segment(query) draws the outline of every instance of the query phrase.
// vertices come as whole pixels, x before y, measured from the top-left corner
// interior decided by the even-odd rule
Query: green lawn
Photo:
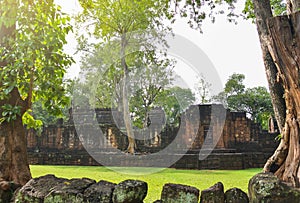
[[[233,170],[188,170],[166,169],[159,172],[146,175],[135,175],[132,173],[140,174],[143,169],[139,168],[130,168],[130,174],[119,173],[104,167],[86,166],[50,166],[32,165],[30,166],[33,178],[47,174],[53,174],[58,177],[71,178],[80,178],[85,177],[93,179],[97,181],[102,180],[118,183],[127,179],[137,179],[145,181],[148,183],[148,194],[145,200],[146,203],[151,203],[155,200],[160,199],[160,196],[162,188],[165,183],[174,183],[190,185],[196,187],[201,190],[205,189],[220,181],[224,184],[225,190],[236,186],[246,192],[249,179],[255,174],[260,172],[262,169]],[[122,168],[122,171],[128,171],[128,168]]]

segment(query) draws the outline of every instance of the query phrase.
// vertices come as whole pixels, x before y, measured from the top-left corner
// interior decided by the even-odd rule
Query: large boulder
[[[249,203],[249,199],[246,193],[241,190],[242,189],[236,188],[232,188],[228,190],[225,193],[225,203]]]
[[[52,202],[59,203],[80,203],[84,202],[83,195],[84,191],[91,185],[95,183],[95,181],[87,178],[83,178],[81,179],[75,179],[67,180],[53,188],[49,194],[45,197],[44,202],[45,203],[54,203]]]
[[[299,203],[300,201],[300,190],[292,187],[288,186],[281,181],[274,175],[271,173],[259,173],[250,179],[248,187],[249,198],[251,203],[258,203],[262,202],[267,203]]]
[[[224,203],[225,199],[224,192],[224,187],[222,183],[220,182],[217,183],[209,188],[205,190],[201,191],[201,194],[200,203]]]
[[[189,203],[198,203],[199,199],[199,191],[197,188],[189,186],[178,184],[174,184],[168,183],[163,186],[163,188],[160,201],[163,203],[176,203],[180,202]]]
[[[146,196],[147,195],[148,187],[147,183],[143,181],[137,180],[127,180],[123,181],[116,186],[113,192],[113,203],[142,203]]]
[[[14,202],[19,203],[25,203],[40,202],[44,202],[44,198],[50,193],[52,189],[63,183],[65,181],[68,179],[58,178],[53,175],[47,175],[41,177],[32,179],[28,182],[16,193]]]
[[[72,179],[70,180],[62,178],[58,178],[53,175],[48,175],[32,179],[23,186],[16,194],[14,200],[15,203],[41,203],[45,202],[46,203],[83,203],[83,191],[91,185],[95,183],[95,181],[90,179],[85,178],[81,179]]]
[[[84,191],[84,199],[86,202],[93,203],[100,203],[98,202],[105,203],[112,203],[112,200],[113,192],[116,186],[116,184],[102,180],[92,185]]]

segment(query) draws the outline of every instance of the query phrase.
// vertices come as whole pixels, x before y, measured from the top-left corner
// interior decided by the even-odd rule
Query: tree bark
[[[270,90],[276,118],[279,125],[282,138],[280,143],[273,155],[269,158],[264,167],[264,171],[270,171],[275,173],[279,178],[295,187],[299,187],[300,170],[299,169],[300,154],[299,135],[300,107],[300,93],[299,89],[300,67],[300,62],[299,58],[300,54],[300,12],[287,16],[281,16],[273,18],[270,7],[270,1],[253,0],[255,12],[257,20],[257,26],[264,58],[267,75],[269,82]],[[284,94],[280,91],[276,91],[276,85],[282,89]]]
[[[19,185],[23,185],[31,179],[31,175],[27,155],[27,151],[26,134],[25,129],[23,125],[21,116],[17,116],[17,120],[10,122],[3,122],[0,126],[0,179],[3,181],[13,182],[15,184]],[[11,93],[9,100],[4,101],[0,101],[0,106],[7,104],[23,106],[26,104],[21,98],[16,87]],[[24,113],[24,108],[20,111]],[[0,115],[2,112],[0,109]]]
[[[285,102],[283,98],[284,92],[282,85],[278,79],[278,72],[275,64],[269,51],[268,47],[268,43],[269,33],[266,19],[273,17],[271,9],[270,1],[266,0],[253,0],[254,5],[254,9],[256,17],[256,23],[259,37],[262,51],[264,64],[265,66],[265,70],[267,78],[274,111],[280,132],[281,132],[284,126],[286,114],[285,109]]]
[[[287,13],[290,14],[294,13],[295,12],[299,11],[300,7],[300,0],[288,0],[286,1],[287,3]]]
[[[300,153],[299,123],[300,121],[300,72],[300,11],[287,16],[281,16],[274,18],[268,19],[268,28],[270,32],[270,39],[269,50],[276,64],[285,92],[284,96],[286,105],[286,109],[287,115],[286,115],[284,131],[282,133],[283,138],[281,142],[284,147],[288,149],[286,158],[275,174],[284,181],[290,183],[296,187],[300,187],[300,169],[299,171]]]
[[[129,105],[128,96],[128,91],[127,87],[128,83],[128,78],[129,72],[128,67],[126,62],[125,51],[127,43],[126,38],[126,33],[121,36],[121,64],[123,68],[124,73],[123,77],[122,92],[122,100],[123,112],[123,116],[127,134],[128,140],[128,145],[127,152],[131,154],[134,154],[136,149],[136,145],[135,138],[132,126],[130,115]]]

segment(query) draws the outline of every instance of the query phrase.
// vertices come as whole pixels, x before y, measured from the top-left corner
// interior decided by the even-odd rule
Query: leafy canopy
[[[166,1],[142,0],[122,0],[116,1],[100,0],[96,1],[80,1],[83,8],[83,13],[78,16],[78,21],[79,29],[85,28],[86,34],[80,32],[79,42],[81,50],[87,51],[83,58],[82,69],[85,73],[86,84],[80,84],[82,88],[89,87],[94,96],[88,99],[93,106],[116,107],[123,111],[127,114],[123,99],[128,96],[130,114],[138,127],[143,126],[143,122],[147,121],[147,115],[154,104],[157,95],[171,82],[173,62],[169,59],[164,51],[155,49],[157,45],[167,46],[164,40],[165,35],[170,33],[170,29],[164,25],[164,14],[167,7]],[[130,83],[126,88],[128,91],[128,95],[124,96],[123,86],[125,78]],[[92,38],[97,39],[89,44],[87,38]],[[80,92],[87,92],[83,88]]]
[[[243,84],[245,77],[243,74],[234,73],[234,74],[230,76],[225,85],[224,91],[220,93],[213,98],[217,101],[221,99],[225,100],[227,104],[229,109],[233,111],[242,111],[246,112],[249,117],[256,122],[260,123],[265,130],[268,126],[268,120],[271,115],[273,115],[273,110],[271,101],[271,97],[269,93],[266,88],[261,86],[252,88],[245,88],[245,85]]]
[[[61,8],[53,3],[53,0],[24,0],[20,1],[12,0],[0,0],[0,28],[2,31],[12,27],[11,32],[5,36],[1,36],[0,56],[3,63],[0,67],[0,79],[1,83],[0,92],[0,100],[5,100],[10,97],[14,88],[17,88],[22,100],[26,103],[25,105],[17,104],[12,104],[21,107],[21,114],[25,115],[23,121],[31,127],[35,127],[32,122],[31,112],[26,110],[31,110],[32,102],[39,101],[50,112],[55,115],[60,115],[62,107],[69,103],[67,95],[66,97],[63,77],[67,68],[73,62],[72,58],[63,52],[63,46],[67,43],[66,36],[72,29],[69,22],[70,18],[61,12]]]
[[[112,37],[117,37],[123,34],[136,31],[143,30],[143,31],[152,29],[154,30],[163,25],[163,14],[167,8],[166,1],[146,0],[112,0],[79,0],[80,3],[83,9],[83,13],[78,17],[78,22],[88,22],[87,27],[93,27],[93,29],[88,33],[92,36],[106,41],[111,40]]]

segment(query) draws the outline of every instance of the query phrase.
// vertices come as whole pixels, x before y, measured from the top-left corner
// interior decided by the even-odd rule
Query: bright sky
[[[177,21],[174,27],[174,33],[181,35],[190,40],[198,46],[209,58],[213,64],[223,84],[225,84],[228,77],[234,73],[241,73],[246,76],[245,83],[246,87],[263,86],[267,87],[267,83],[263,65],[259,41],[255,25],[250,22],[241,19],[237,25],[227,22],[224,17],[220,17],[214,24],[207,22],[203,27],[204,34],[200,34],[199,32],[192,29],[183,21]],[[70,13],[75,13],[81,8],[77,0],[56,0],[62,7],[65,12]],[[66,47],[66,52],[73,54],[75,51],[76,45],[76,41],[74,40],[74,36],[70,35],[68,39],[70,43]],[[79,65],[75,65],[69,70],[68,75],[71,77],[77,76],[80,70]],[[188,71],[178,74],[186,74],[182,76],[190,77]]]

